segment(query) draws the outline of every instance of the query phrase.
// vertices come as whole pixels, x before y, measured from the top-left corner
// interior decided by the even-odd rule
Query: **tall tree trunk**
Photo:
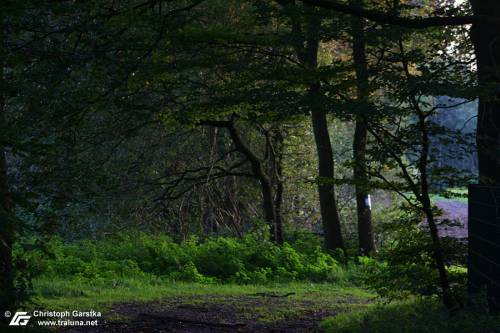
[[[476,139],[478,155],[479,177],[479,184],[500,185],[500,33],[498,26],[482,22],[474,24],[471,29],[471,36],[475,51],[479,82],[482,92],[479,98],[477,133]],[[474,14],[491,16],[500,19],[500,0],[470,0]],[[499,313],[498,304],[491,299],[489,305],[491,313]],[[473,276],[474,272],[469,272],[469,282]],[[479,198],[469,197],[469,201],[473,201]],[[475,292],[474,288],[470,287],[469,292]]]
[[[362,255],[369,255],[376,251],[375,246],[372,222],[371,208],[369,205],[369,188],[368,184],[369,180],[366,170],[366,166],[367,124],[365,115],[360,114],[356,118],[356,122],[353,143],[353,153],[355,163],[353,169],[353,175],[356,182],[355,187],[357,209],[359,252]],[[369,94],[369,85],[368,68],[366,56],[366,45],[363,18],[351,17],[351,25],[353,41],[353,58],[356,75],[357,89],[357,98],[359,102],[364,103],[368,102]],[[363,6],[363,0],[352,0],[350,3],[356,6]]]
[[[13,232],[11,223],[10,214],[11,207],[9,197],[9,193],[7,181],[7,169],[5,151],[5,146],[6,138],[4,137],[6,128],[5,111],[5,85],[3,76],[5,60],[4,57],[3,15],[0,14],[1,31],[0,32],[0,310],[2,321],[7,320],[3,315],[4,311],[8,310],[12,311],[14,302],[14,275],[12,257]]]
[[[442,291],[443,301],[447,308],[453,308],[455,305],[451,291],[444,259],[441,243],[430,198],[428,179],[428,164],[430,145],[429,135],[425,117],[422,113],[419,116],[419,124],[422,142],[421,154],[418,166],[419,166],[420,180],[421,202],[423,206],[423,210],[427,220],[432,241],[433,247],[433,254],[439,277],[440,284]]]
[[[12,205],[10,198],[7,180],[7,169],[5,149],[6,138],[4,137],[6,128],[5,109],[5,89],[3,75],[3,68],[4,63],[3,54],[0,54],[0,146],[0,311],[2,317],[6,320],[3,315],[4,311],[8,310],[12,311],[15,304],[14,273],[12,257],[12,248],[14,235],[11,215]],[[0,38],[1,42],[4,38]]]
[[[334,178],[334,166],[333,153],[329,133],[327,119],[325,111],[322,106],[316,102],[321,99],[320,82],[311,82],[308,86],[308,93],[311,109],[311,117],[318,158],[318,171],[319,177],[318,190],[320,207],[324,236],[324,245],[327,250],[344,249],[344,245],[341,230],[340,218],[338,212],[335,194],[335,186],[331,182]],[[304,25],[297,20],[292,19],[292,32],[296,38],[293,46],[300,63],[305,67],[312,70],[317,69],[318,63],[319,37],[319,30],[321,23],[320,19],[314,12],[314,7],[308,4],[303,5],[310,16]],[[289,1],[279,1],[284,6],[297,6],[296,1],[291,0]]]
[[[283,183],[279,180],[276,186],[275,204],[276,212],[276,243],[281,244],[283,244],[284,240],[283,235],[283,217],[282,213],[283,193],[284,189],[283,187]]]
[[[313,130],[317,149],[318,159],[319,180],[318,189],[320,203],[320,207],[324,233],[325,241],[325,247],[328,251],[340,248],[344,248],[343,240],[341,232],[340,222],[335,195],[335,187],[331,182],[334,178],[334,167],[333,154],[327,124],[326,114],[323,111],[312,110],[312,118]]]
[[[267,177],[262,177],[258,177],[261,187],[261,191],[263,199],[263,203],[264,217],[270,228],[270,236],[272,241],[278,244],[283,244],[283,238],[281,234],[282,230],[276,226],[276,213],[275,209],[271,183]]]
[[[309,84],[308,94],[310,103],[312,107],[311,116],[313,130],[317,151],[319,180],[318,189],[325,242],[325,248],[328,250],[343,249],[344,245],[341,230],[341,226],[335,194],[335,186],[332,182],[334,178],[334,163],[333,152],[329,132],[326,111],[323,107],[316,102],[321,100],[320,82]],[[306,46],[299,58],[306,67],[313,70],[317,68],[318,64],[319,36],[319,29],[321,22],[314,14],[311,6],[311,16],[306,25],[305,38]]]
[[[238,205],[239,201],[239,194],[238,177],[232,176],[229,181],[229,186],[231,189],[227,195],[228,195],[229,208],[228,209],[230,213],[230,217],[229,222],[233,227],[238,237],[240,240],[243,236],[240,230],[241,220],[242,220],[240,212],[240,209]]]
[[[482,87],[483,93],[479,99],[478,119],[477,130],[477,144],[478,154],[480,183],[487,184],[500,184],[500,31],[497,26],[486,23],[473,24],[471,31],[472,40],[474,44],[478,70],[479,81]],[[496,0],[470,0],[475,15],[485,15],[500,18],[500,1]]]
[[[279,127],[274,130],[274,147],[269,148],[274,150],[273,166],[275,175],[274,174],[275,192],[275,199],[276,227],[277,243],[283,243],[283,222],[282,209],[284,188],[283,179],[283,166],[284,144],[284,140],[283,136],[281,132],[282,129]],[[273,145],[273,143],[271,142],[268,144]]]
[[[359,249],[360,255],[371,255],[376,251],[372,221],[368,184],[369,180],[366,171],[366,161],[367,125],[365,121],[357,119],[355,127],[355,131],[353,143],[353,151],[355,162],[353,169],[353,176],[356,182],[355,186],[355,190],[357,210]]]
[[[412,92],[409,101],[418,116],[418,125],[420,137],[420,154],[417,167],[419,172],[420,180],[420,188],[414,187],[414,194],[422,205],[422,210],[427,220],[432,243],[433,257],[438,273],[443,302],[447,308],[451,309],[456,305],[452,294],[445,263],[443,251],[436,223],[432,204],[430,199],[429,180],[429,172],[428,168],[429,164],[430,148],[431,145],[429,129],[427,125],[427,117],[431,115],[423,111],[416,96],[416,92]],[[403,41],[401,36],[399,42],[399,47],[401,55],[402,66],[407,79],[411,79],[408,60],[406,58]],[[410,177],[411,185],[415,185]]]

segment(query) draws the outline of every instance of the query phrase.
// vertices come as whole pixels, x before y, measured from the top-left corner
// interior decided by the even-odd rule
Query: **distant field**
[[[431,196],[431,200],[434,202],[445,201],[453,201],[464,202],[466,203],[468,199],[468,189],[464,188],[459,188],[461,189],[452,189],[443,194],[435,194]]]

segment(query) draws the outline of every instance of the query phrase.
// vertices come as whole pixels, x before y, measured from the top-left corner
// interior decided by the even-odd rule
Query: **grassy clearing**
[[[447,193],[441,194],[435,194],[431,195],[431,199],[433,202],[444,201],[457,201],[467,203],[468,201],[468,189],[466,188],[458,188],[456,189],[451,189],[446,192]]]
[[[42,309],[55,311],[76,310],[86,311],[93,310],[102,312],[107,320],[132,321],[140,313],[177,313],[186,306],[185,311],[212,311],[217,316],[217,308],[246,322],[273,323],[290,319],[307,320],[326,316],[364,306],[373,299],[374,295],[352,286],[351,271],[346,270],[338,261],[323,251],[317,239],[298,239],[293,243],[278,247],[256,234],[247,235],[243,240],[228,238],[192,240],[179,244],[167,237],[140,234],[133,237],[118,234],[115,238],[96,241],[85,240],[69,243],[54,238],[48,245],[48,253],[40,251],[32,253],[30,259],[39,275],[33,282],[34,293],[33,302],[26,310]]]
[[[85,280],[45,279],[41,278],[34,281],[35,294],[33,307],[54,310],[66,310],[70,309],[87,310],[92,309],[105,312],[117,303],[131,303],[152,302],[167,303],[182,298],[182,303],[211,302],[217,303],[224,302],[232,302],[234,306],[246,308],[236,296],[250,296],[260,293],[279,295],[290,293],[295,293],[286,298],[291,303],[309,303],[314,307],[320,308],[324,306],[348,306],[366,303],[375,296],[363,290],[352,287],[332,284],[292,283],[257,285],[213,284],[171,282],[158,279],[135,279],[105,280],[90,282]]]
[[[453,188],[455,189],[450,189],[445,191],[445,192],[437,194],[438,193],[431,193],[430,196],[432,202],[435,203],[441,201],[455,201],[467,203],[468,201],[468,189],[466,188]],[[415,201],[415,197],[413,193],[408,192],[404,194]]]
[[[450,312],[434,299],[420,299],[383,305],[379,304],[372,305],[326,319],[322,322],[321,327],[327,333],[448,333],[500,333],[500,317],[487,316],[483,310],[474,310]]]

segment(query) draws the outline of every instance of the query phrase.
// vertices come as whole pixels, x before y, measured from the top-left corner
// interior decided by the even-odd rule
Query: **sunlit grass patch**
[[[328,333],[449,333],[495,333],[500,332],[500,318],[486,315],[483,311],[474,309],[450,311],[435,299],[427,298],[409,301],[397,302],[390,304],[379,304],[367,306],[356,311],[346,312],[324,320],[321,325],[322,329]]]
[[[430,199],[434,202],[441,201],[457,201],[467,203],[468,199],[468,189],[466,188],[453,188],[455,189],[450,189],[445,191],[445,192],[437,194],[433,194]]]
[[[164,302],[181,297],[183,303],[210,302],[232,302],[234,306],[244,307],[245,303],[239,301],[238,296],[250,296],[258,300],[263,300],[263,305],[268,295],[270,299],[288,294],[285,298],[292,303],[309,302],[313,305],[327,306],[331,304],[338,306],[354,304],[364,304],[375,296],[368,292],[354,287],[331,284],[299,283],[300,282],[268,284],[264,285],[209,284],[178,282],[173,282],[156,278],[137,278],[110,280],[100,280],[92,281],[75,279],[39,278],[34,281],[35,298],[35,307],[40,307],[52,310],[72,310],[77,309],[86,310],[91,309],[105,311],[117,303]]]

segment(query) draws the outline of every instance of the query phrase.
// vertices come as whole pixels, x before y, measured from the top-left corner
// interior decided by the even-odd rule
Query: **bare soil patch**
[[[158,302],[141,304],[137,303],[121,304],[114,306],[108,313],[99,327],[82,327],[68,328],[61,331],[67,333],[92,333],[115,332],[132,333],[149,332],[204,333],[213,332],[251,332],[255,333],[276,332],[294,333],[305,332],[318,332],[318,323],[324,318],[349,309],[348,304],[355,303],[359,304],[367,302],[356,299],[349,300],[343,299],[334,304],[324,307],[312,301],[294,299],[287,296],[259,295],[239,296],[209,296],[172,297]]]

